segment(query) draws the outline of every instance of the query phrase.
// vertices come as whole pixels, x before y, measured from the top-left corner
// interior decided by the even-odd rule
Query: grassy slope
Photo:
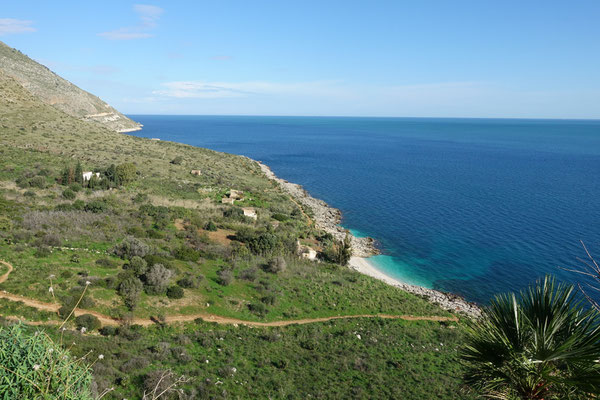
[[[13,80],[0,72],[0,240],[0,257],[14,264],[16,269],[1,289],[52,302],[48,289],[51,273],[57,297],[75,293],[82,279],[99,279],[88,290],[95,310],[118,316],[126,310],[113,288],[106,288],[101,279],[119,274],[123,261],[111,255],[109,250],[133,229],[157,251],[166,254],[189,241],[181,227],[214,220],[220,228],[232,230],[271,224],[274,212],[290,216],[282,228],[296,235],[317,235],[301,216],[292,216],[297,207],[275,184],[265,178],[254,163],[245,158],[174,143],[153,141],[114,133],[90,123],[82,122],[36,100]],[[186,389],[205,391],[212,397],[279,397],[304,398],[310,394],[316,398],[349,397],[458,398],[460,367],[456,362],[455,347],[460,343],[461,329],[449,330],[444,324],[359,320],[290,327],[279,330],[221,327],[205,324],[143,330],[133,336],[126,332],[116,338],[77,336],[75,352],[97,347],[112,355],[110,366],[94,368],[100,387],[117,385],[119,395],[134,399],[141,387],[144,374],[150,369],[171,368],[194,377]],[[165,296],[144,294],[135,315],[186,314],[202,311],[252,320],[270,320],[346,314],[375,313],[429,315],[448,315],[444,311],[416,297],[349,270],[329,264],[317,264],[288,257],[288,267],[283,273],[273,274],[261,271],[266,258],[255,256],[228,258],[228,247],[200,236],[200,242],[210,256],[193,262],[169,258],[170,267],[182,276],[186,273],[204,276],[197,289],[187,289],[184,299],[170,300]],[[56,204],[72,204],[60,196],[64,189],[54,181],[66,164],[73,164],[79,159],[87,170],[106,168],[111,163],[135,162],[139,173],[136,181],[122,188],[109,191],[79,192],[76,199],[88,202],[103,198],[110,210],[97,216],[78,211],[51,219]],[[254,204],[261,205],[258,222],[235,220],[222,216],[227,207],[215,201],[230,188],[242,189],[254,199]],[[131,200],[144,193],[152,204],[170,206],[170,221],[159,230],[160,238],[144,236],[152,228],[152,219],[138,213],[139,204]],[[46,257],[36,257],[35,240],[51,232],[61,236],[63,246],[76,247],[81,250],[56,250]],[[56,318],[0,300],[0,314],[43,320]],[[174,352],[159,356],[148,352],[159,342],[168,342],[177,347],[178,340],[193,360],[182,362]],[[25,174],[46,176],[47,188],[18,188],[14,180]],[[234,282],[226,287],[218,283],[217,270],[227,265],[234,270]],[[248,305],[262,302],[267,294],[275,297],[266,314],[251,313]],[[138,370],[122,364],[141,353],[154,363]],[[236,365],[241,377],[222,379],[226,367]],[[95,264],[100,257],[114,260],[117,267],[107,268]],[[251,268],[255,273],[255,279],[242,279],[241,275]],[[177,156],[184,157],[181,166],[169,163]],[[190,169],[202,169],[202,176],[191,176]],[[442,349],[434,344],[447,340],[451,345]],[[359,342],[354,332],[368,332]],[[215,363],[201,364],[203,357],[209,357]],[[191,340],[177,339],[180,335],[191,336]]]

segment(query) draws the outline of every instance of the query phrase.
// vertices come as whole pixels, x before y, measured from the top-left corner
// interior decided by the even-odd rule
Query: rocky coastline
[[[381,253],[375,246],[375,240],[369,237],[359,238],[351,235],[352,240],[353,254],[349,267],[411,293],[422,297],[446,310],[463,314],[475,318],[481,316],[481,310],[476,304],[469,302],[457,295],[405,283],[388,276],[378,270],[369,262],[368,257]],[[342,216],[341,211],[330,206],[322,200],[314,198],[301,186],[277,177],[267,165],[257,161],[263,173],[270,179],[275,181],[299,203],[306,208],[312,210],[315,227],[331,234],[338,240],[343,240],[348,231],[339,225]]]

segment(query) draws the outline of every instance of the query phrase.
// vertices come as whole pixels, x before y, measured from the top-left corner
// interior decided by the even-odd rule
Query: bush
[[[266,315],[268,312],[268,310],[264,303],[252,303],[248,305],[248,309],[253,313],[257,315],[262,317]]]
[[[219,284],[223,286],[227,286],[232,283],[234,278],[232,270],[227,268],[223,268],[217,272],[217,276],[218,276],[217,280]]]
[[[179,286],[172,286],[167,289],[167,297],[171,299],[180,299],[184,297],[184,290]]]
[[[48,257],[51,253],[51,251],[49,247],[45,246],[42,246],[38,247],[34,255],[38,258],[43,258]]]
[[[119,286],[118,291],[119,295],[121,295],[126,306],[131,310],[135,309],[139,300],[139,297],[143,288],[143,284],[137,277],[133,276],[129,276],[122,281]]]
[[[178,156],[169,162],[172,164],[177,165],[181,165],[183,162],[183,157],[179,156]]]
[[[278,273],[284,271],[286,267],[286,262],[284,258],[279,256],[272,259],[267,263],[264,269],[268,272],[277,274]]]
[[[98,213],[102,213],[107,211],[108,209],[108,205],[104,202],[100,200],[94,200],[89,202],[84,206],[84,210],[87,212]]]
[[[129,262],[126,269],[131,270],[137,277],[141,276],[145,274],[147,270],[147,263],[144,259],[139,256],[134,256]]]
[[[104,336],[112,336],[116,335],[117,331],[117,329],[116,327],[107,325],[107,326],[102,327],[99,331],[100,334]]]
[[[98,330],[101,326],[99,319],[93,315],[89,314],[83,314],[75,318],[75,323],[79,329],[84,328],[88,331]]]
[[[146,374],[144,378],[143,383],[144,392],[149,393],[165,393],[168,399],[176,389],[172,387],[175,383],[173,374],[169,371],[165,370],[155,370]]]
[[[258,270],[254,267],[250,267],[250,268],[244,270],[240,273],[239,277],[244,280],[251,281],[257,280],[256,279],[258,274]]]
[[[210,221],[206,224],[205,229],[205,230],[210,231],[217,231],[217,227],[214,223],[213,221]]]
[[[174,257],[180,260],[185,261],[197,261],[200,257],[200,253],[192,248],[188,246],[182,245],[182,246],[175,250],[173,254]]]
[[[27,333],[26,328],[21,324],[0,328],[0,366],[0,377],[2,397],[6,399],[75,399],[88,400],[92,399],[90,388],[92,378],[87,367],[82,365],[82,361],[72,357],[69,352],[54,342],[47,334],[40,332],[33,335]]]
[[[283,222],[284,222],[290,218],[286,215],[281,213],[274,213],[272,216],[272,218],[278,221]]]
[[[36,176],[29,181],[30,186],[33,187],[41,189],[44,189],[46,186],[46,180],[44,177],[40,176]]]
[[[69,187],[69,189],[76,193],[82,190],[82,185],[78,183],[72,183]]]
[[[168,284],[169,280],[173,274],[172,272],[161,264],[156,264],[151,267],[145,275],[146,287],[146,292],[150,294],[160,294],[164,293]]]
[[[35,192],[31,190],[28,190],[24,192],[24,196],[29,197],[36,197],[36,193]]]
[[[177,281],[177,283],[180,287],[185,288],[197,288],[198,286],[198,281],[199,279],[191,275],[187,275]]]
[[[73,190],[69,189],[65,189],[62,193],[62,195],[65,199],[69,200],[73,200],[76,198],[76,194]]]
[[[148,245],[142,241],[136,238],[130,236],[125,238],[122,242],[113,249],[114,254],[122,258],[126,258],[131,259],[136,256],[141,257],[145,257],[149,253],[150,249]]]

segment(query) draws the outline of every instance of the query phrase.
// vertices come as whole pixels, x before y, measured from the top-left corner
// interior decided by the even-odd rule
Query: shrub
[[[200,253],[192,248],[188,246],[182,245],[182,246],[175,250],[173,254],[174,257],[180,260],[185,261],[197,261],[200,257]]]
[[[284,271],[286,267],[286,262],[284,258],[280,256],[272,259],[267,263],[264,269],[268,272],[277,274],[278,273]]]
[[[99,331],[100,334],[104,336],[113,336],[117,333],[117,329],[116,327],[107,325],[107,326],[102,327]]]
[[[33,187],[41,189],[44,189],[46,186],[46,180],[44,177],[40,176],[36,176],[29,181],[30,186]]]
[[[82,185],[78,183],[72,183],[69,187],[69,189],[76,193],[82,190]]]
[[[214,223],[213,221],[210,221],[206,224],[205,229],[205,230],[210,231],[217,231],[217,227]]]
[[[102,326],[99,320],[96,316],[89,314],[83,314],[75,318],[75,323],[79,329],[84,328],[88,330],[86,331],[91,331],[99,329]]]
[[[24,192],[24,196],[29,197],[36,197],[36,193],[35,192],[31,190],[28,190]]]
[[[180,299],[184,297],[184,290],[179,286],[172,286],[167,289],[167,297],[171,299]]]
[[[118,291],[119,295],[121,295],[126,306],[131,310],[135,309],[139,300],[139,297],[143,288],[143,284],[137,277],[133,276],[129,276],[122,281],[119,286]]]
[[[268,310],[264,303],[252,303],[248,305],[248,309],[253,313],[257,315],[262,317],[266,315],[268,312]]]
[[[177,165],[181,165],[183,162],[183,157],[179,156],[178,156],[169,162],[172,164]]]
[[[87,212],[97,213],[102,213],[107,211],[108,207],[108,205],[104,202],[100,200],[94,200],[89,202],[84,206],[84,210]]]
[[[85,209],[85,203],[82,201],[84,200],[75,200],[71,205],[72,209],[74,210],[81,211]]]
[[[147,263],[144,259],[139,256],[134,256],[129,262],[128,266],[127,264],[127,269],[132,271],[137,277],[141,276],[145,274],[147,270]]]
[[[144,242],[136,238],[130,236],[125,238],[122,242],[113,249],[114,254],[122,258],[126,258],[130,259],[136,256],[141,257],[145,257],[149,253],[150,249],[148,245]]]
[[[197,288],[198,286],[198,281],[199,279],[191,275],[187,275],[177,281],[177,283],[180,287],[185,288]]]
[[[286,215],[281,213],[274,213],[272,216],[272,218],[278,221],[283,222],[289,219],[290,218]]]
[[[149,393],[165,393],[167,398],[170,398],[173,392],[176,392],[176,388],[173,387],[175,380],[173,375],[170,371],[164,370],[155,370],[146,374],[144,378],[143,383],[144,392]]]
[[[32,335],[28,333],[23,325],[19,324],[0,328],[0,366],[0,377],[2,397],[6,399],[75,399],[88,400],[92,399],[90,388],[92,378],[87,367],[82,365],[82,361],[71,357],[70,353],[52,341],[48,335],[42,332]]]
[[[220,269],[217,273],[218,278],[217,279],[218,283],[223,286],[227,286],[232,283],[233,279],[233,274],[232,270],[227,268],[222,268],[224,269]]]
[[[62,195],[65,199],[69,200],[73,200],[76,198],[76,194],[73,190],[69,189],[65,189],[62,193]]]
[[[256,280],[258,272],[257,268],[253,267],[244,270],[240,273],[239,277],[244,280],[251,281],[252,281]]]
[[[48,257],[51,253],[51,251],[49,247],[45,246],[41,246],[39,247],[38,247],[35,253],[35,257],[39,258],[43,258]]]
[[[173,274],[171,270],[168,269],[161,264],[156,264],[151,267],[145,275],[146,287],[146,292],[150,294],[161,294],[165,291],[168,284],[169,280]]]
[[[57,234],[51,233],[44,235],[40,240],[40,244],[52,247],[57,247],[61,246],[61,240],[60,238]]]

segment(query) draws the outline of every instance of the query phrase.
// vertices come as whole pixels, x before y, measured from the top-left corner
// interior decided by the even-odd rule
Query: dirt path
[[[167,316],[164,323],[190,322],[199,318],[207,322],[214,322],[220,324],[242,325],[258,327],[278,327],[287,326],[295,324],[305,324],[323,322],[340,319],[369,318],[398,319],[410,321],[435,321],[437,322],[448,321],[458,322],[458,317],[398,315],[376,314],[367,314],[336,316],[265,322],[250,321],[226,317],[205,313],[195,313],[197,314]],[[19,295],[9,293],[5,291],[0,291],[0,298],[4,298],[12,301],[19,301],[29,306],[42,310],[52,312],[58,312],[61,304],[55,303],[47,303]],[[102,325],[118,325],[123,321],[91,310],[78,309],[75,310],[74,315],[91,314],[98,318]],[[131,319],[132,324],[147,326],[157,323],[157,320],[146,318],[136,318]],[[13,267],[10,263],[0,260],[0,264],[5,265],[9,270],[0,277],[0,283],[5,282],[12,271]],[[49,321],[47,324],[54,324],[56,321]],[[37,322],[36,324],[46,324]]]

